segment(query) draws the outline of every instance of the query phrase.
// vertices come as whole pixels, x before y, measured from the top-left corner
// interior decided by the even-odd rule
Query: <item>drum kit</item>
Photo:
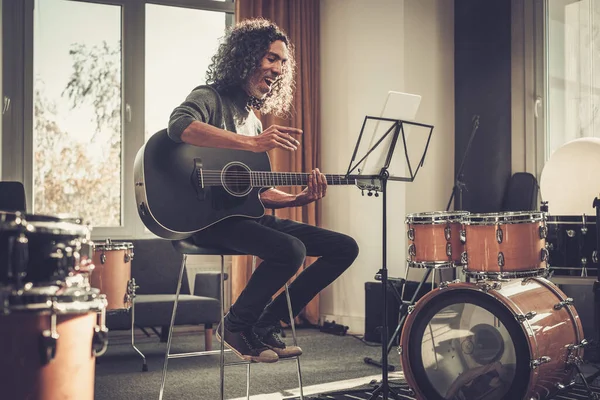
[[[130,269],[124,267],[133,257],[132,244],[109,242],[96,246],[90,239],[91,229],[78,218],[72,218],[0,211],[0,355],[0,386],[6,399],[69,400],[93,400],[95,363],[108,347],[107,310],[130,309],[135,297],[135,282],[130,276]]]
[[[580,365],[583,361],[583,349],[586,344],[580,319],[571,299],[549,280],[549,258],[555,254],[562,254],[563,244],[552,248],[548,239],[551,234],[556,239],[559,224],[551,225],[547,221],[555,221],[543,211],[510,212],[478,214],[457,211],[408,214],[406,218],[408,245],[408,268],[426,268],[433,272],[448,268],[461,269],[466,279],[440,283],[437,287],[409,306],[401,333],[399,351],[405,379],[418,399],[494,400],[507,399],[545,399],[574,384],[576,374],[581,374]],[[587,388],[590,399],[595,395]]]

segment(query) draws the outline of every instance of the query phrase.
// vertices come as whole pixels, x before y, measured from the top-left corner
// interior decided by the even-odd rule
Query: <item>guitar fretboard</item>
[[[268,172],[253,171],[250,173],[251,185],[254,187],[287,186],[304,186],[308,185],[309,177],[313,174],[307,173],[275,172]],[[328,185],[355,185],[357,177],[352,175],[348,176],[344,175],[325,174],[326,180]]]

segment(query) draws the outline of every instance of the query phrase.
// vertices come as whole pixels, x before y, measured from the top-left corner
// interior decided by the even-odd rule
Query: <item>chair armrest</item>
[[[221,273],[213,271],[203,271],[197,273],[195,277],[194,286],[194,295],[214,298],[220,300],[220,295]],[[228,274],[226,272],[223,279],[228,280]]]

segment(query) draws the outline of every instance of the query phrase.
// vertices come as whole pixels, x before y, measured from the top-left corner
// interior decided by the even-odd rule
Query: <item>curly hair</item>
[[[282,70],[281,74],[273,84],[270,91],[265,98],[253,103],[254,107],[263,113],[273,113],[279,116],[286,116],[292,105],[294,86],[294,76],[295,64],[293,47],[287,35],[274,23],[265,19],[259,18],[241,21],[228,31],[214,56],[206,74],[206,82],[213,85],[219,90],[227,91],[235,87],[243,86],[247,80],[261,65],[262,60],[269,50],[271,43],[278,40],[282,41],[288,46],[288,59]]]

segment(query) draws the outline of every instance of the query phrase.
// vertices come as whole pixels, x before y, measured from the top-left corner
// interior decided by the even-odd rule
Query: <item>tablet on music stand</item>
[[[412,181],[423,162],[431,134],[432,126],[414,122],[421,100],[421,95],[392,91],[388,91],[380,116],[366,116],[362,125],[360,133],[347,173],[348,176],[358,169],[358,176],[373,177],[382,173],[384,167],[387,174],[393,180]],[[415,145],[410,146],[407,142],[410,129],[416,127],[429,128],[423,154],[416,169],[413,171],[411,158],[409,154],[409,146],[414,150]],[[393,160],[392,155],[398,146],[403,147],[405,157],[398,156]],[[354,163],[357,158],[361,159]]]

